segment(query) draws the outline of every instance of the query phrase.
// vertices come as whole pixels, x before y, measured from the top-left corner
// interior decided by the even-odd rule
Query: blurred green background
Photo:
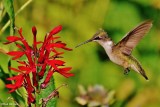
[[[67,43],[68,47],[73,48],[73,51],[65,53],[64,57],[66,62],[67,62],[66,66],[72,66],[73,68],[71,72],[75,73],[75,76],[67,79],[58,74],[54,74],[56,85],[57,87],[63,83],[67,83],[68,87],[61,88],[59,91],[60,92],[60,96],[57,107],[80,107],[80,105],[76,103],[75,98],[78,94],[78,90],[77,86],[80,84],[84,86],[99,84],[104,86],[108,90],[115,90],[115,102],[110,107],[159,107],[160,103],[160,0],[33,0],[21,13],[17,15],[15,21],[15,26],[23,28],[23,33],[26,38],[31,44],[32,40],[31,27],[35,25],[38,31],[38,40],[42,40],[45,34],[51,30],[54,27],[58,25],[63,25],[63,30],[59,35],[61,36],[61,40]],[[153,26],[148,34],[143,38],[135,49],[134,48],[133,54],[141,63],[147,74],[149,78],[149,81],[147,81],[140,75],[132,71],[132,69],[128,76],[123,74],[123,68],[111,62],[108,58],[103,48],[96,43],[90,43],[83,46],[75,49],[75,46],[84,41],[90,38],[99,28],[103,28],[108,34],[116,43],[129,31],[140,23],[148,19],[153,20]],[[3,102],[10,95],[4,85],[4,82],[1,78],[0,83],[0,98]],[[1,45],[9,34],[9,28],[8,28],[4,33],[0,35],[0,45],[4,50],[8,51],[8,46]],[[8,57],[0,52],[0,64],[5,71],[7,71],[7,61]],[[14,0],[14,4],[15,12],[28,0]],[[0,24],[0,28],[2,28],[8,19],[7,14],[6,17]]]

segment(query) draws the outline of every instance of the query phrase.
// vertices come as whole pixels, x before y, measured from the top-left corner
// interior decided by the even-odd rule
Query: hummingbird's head
[[[97,43],[107,41],[109,39],[110,39],[107,34],[103,29],[100,29],[100,30],[96,32],[93,36],[93,37],[86,41],[76,46],[76,48],[84,44],[94,41],[99,42]]]
[[[91,39],[93,41],[97,41],[95,42],[102,41],[106,41],[108,38],[108,36],[106,32],[102,29],[101,29],[95,33]]]

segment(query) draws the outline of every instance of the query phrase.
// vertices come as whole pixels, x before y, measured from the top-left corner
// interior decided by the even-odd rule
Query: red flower
[[[37,41],[36,37],[37,33],[37,31],[36,27],[32,27],[33,38],[33,42],[32,46],[29,46],[29,45],[25,39],[22,34],[22,28],[18,30],[20,37],[16,36],[8,36],[7,39],[9,41],[3,44],[9,44],[14,42],[18,48],[18,51],[11,51],[7,53],[8,55],[12,56],[12,60],[16,60],[22,57],[22,56],[26,56],[27,60],[28,61],[17,61],[20,65],[19,64],[18,69],[16,68],[11,67],[10,69],[14,71],[19,73],[18,75],[7,79],[8,80],[12,80],[16,82],[13,84],[7,84],[6,87],[10,89],[12,89],[8,92],[12,92],[19,88],[23,86],[26,90],[28,94],[28,104],[34,103],[35,99],[33,95],[35,89],[33,88],[39,88],[38,83],[40,79],[44,78],[44,75],[46,71],[47,75],[44,81],[41,85],[41,88],[46,88],[50,80],[55,71],[67,78],[73,76],[74,74],[68,72],[71,70],[71,67],[63,68],[62,67],[65,63],[64,61],[57,59],[62,57],[61,55],[65,52],[61,52],[57,51],[57,48],[65,50],[71,51],[72,49],[66,47],[66,44],[60,41],[55,41],[61,37],[56,36],[52,36],[58,33],[62,30],[62,26],[57,26],[48,33],[50,34],[46,34],[46,35],[43,42],[41,41]],[[23,44],[19,44],[20,41]],[[36,45],[42,45],[40,46],[36,47],[38,46]],[[16,42],[19,41],[18,43]],[[32,76],[32,80],[31,78]]]

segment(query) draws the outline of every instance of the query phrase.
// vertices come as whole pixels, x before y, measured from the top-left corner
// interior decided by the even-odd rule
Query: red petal
[[[21,72],[21,71],[15,68],[10,67],[10,69],[17,72]]]
[[[7,39],[9,42],[14,42],[17,41],[22,39],[16,36],[8,36]]]
[[[17,47],[21,49],[23,49],[23,48],[20,44],[16,44]]]
[[[19,69],[23,71],[30,71],[30,68],[28,67],[22,66],[18,66]]]
[[[71,48],[63,47],[64,50],[72,51],[72,49]]]
[[[48,61],[50,65],[51,64],[53,63],[57,65],[61,66],[66,62],[59,60],[50,60]]]
[[[49,36],[51,37],[47,40],[47,42],[54,41],[56,39],[61,38],[57,36],[58,37],[53,37]]]
[[[50,65],[56,70],[58,70],[57,66],[53,63],[49,63],[49,65]]]
[[[13,51],[6,53],[11,56],[15,56],[12,58],[14,60],[19,58],[23,56],[24,54],[24,52],[20,51]]]
[[[16,61],[21,64],[26,65],[26,62],[24,61]]]
[[[52,52],[53,52],[57,54],[58,53],[60,52],[56,51],[53,47]]]
[[[12,89],[8,92],[10,93],[14,92],[16,89],[16,88]]]
[[[66,73],[72,69],[72,67],[68,67],[66,68],[59,68],[59,70],[57,72],[61,74],[67,78],[72,77],[70,76],[74,76],[74,74],[72,73]]]
[[[53,48],[54,47],[58,48],[62,48],[65,47],[65,44],[61,43],[51,43],[47,45],[46,49],[49,50]]]
[[[73,67],[69,67],[65,68],[59,68],[59,71],[63,72],[67,72],[71,70],[72,68]]]
[[[71,73],[60,72],[62,71],[58,72],[59,73],[67,78],[72,77],[70,76],[75,76],[73,75],[75,74]]]
[[[56,34],[62,30],[62,26],[60,25],[51,30],[50,35],[52,35]]]
[[[52,37],[51,40],[54,40],[60,38],[59,36],[55,36],[57,37]]]
[[[53,55],[54,58],[60,55],[64,54],[64,52],[57,52],[59,53],[55,53],[55,55]]]
[[[63,43],[54,43],[54,45],[52,46],[59,48],[61,48],[67,45]]]
[[[6,53],[11,56],[15,56],[24,54],[24,52],[20,51],[13,51]]]
[[[19,55],[18,57],[18,55],[12,58],[12,60],[15,60],[19,58],[24,55],[23,53],[23,55]]]
[[[6,87],[9,88],[16,88],[16,85],[14,84],[7,84]]]
[[[21,74],[16,76],[8,78],[6,79],[8,80],[17,80],[23,77],[23,75]]]

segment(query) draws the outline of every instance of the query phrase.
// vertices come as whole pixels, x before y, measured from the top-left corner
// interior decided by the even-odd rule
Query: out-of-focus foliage
[[[99,28],[103,28],[108,34],[116,43],[129,31],[141,22],[145,20],[149,19],[153,20],[153,26],[148,34],[143,38],[135,49],[134,48],[133,54],[141,63],[147,74],[149,78],[149,81],[145,81],[144,78],[135,72],[131,71],[127,76],[123,74],[123,69],[109,60],[102,47],[95,43],[90,43],[83,46],[75,49],[71,52],[66,52],[65,59],[68,65],[73,67],[74,77],[70,78],[67,81],[61,76],[57,74],[55,76],[56,87],[66,82],[69,86],[66,88],[62,88],[60,91],[60,96],[57,107],[77,107],[81,106],[76,103],[75,98],[78,94],[78,84],[82,84],[86,87],[89,85],[99,84],[103,85],[106,89],[111,90],[115,90],[115,103],[110,107],[159,107],[160,103],[160,58],[160,0],[32,0],[34,1],[19,14],[17,16],[15,20],[15,26],[19,27],[23,27],[27,40],[32,43],[31,27],[34,25],[39,29],[37,37],[41,41],[44,37],[38,35],[45,35],[45,31],[49,31],[55,26],[59,24],[63,25],[63,29],[61,33],[61,39],[67,43],[69,47],[74,48],[78,44],[90,38]],[[4,103],[9,95],[6,89],[4,85],[4,82],[1,78],[0,83],[0,100]],[[3,69],[6,74],[7,72],[7,62],[8,57],[0,53],[0,64]],[[9,35],[9,27],[0,37],[0,48],[3,48],[6,52],[10,49],[2,44],[5,40],[5,37]],[[14,0],[15,12],[28,0]],[[8,21],[8,17],[6,14],[5,17],[0,24],[0,28]],[[13,61],[12,63],[13,66],[17,66]],[[21,101],[20,104],[24,104]]]
[[[11,22],[10,27],[10,35],[13,35],[14,34],[14,30],[15,16],[14,11],[13,0],[3,0],[4,7],[6,11],[7,12],[10,19],[10,24]]]
[[[114,103],[114,97],[115,91],[107,91],[103,86],[99,85],[89,86],[87,89],[87,90],[81,85],[78,86],[79,92],[79,96],[78,96],[74,99],[78,102],[77,103],[83,106],[88,105],[86,106],[93,107],[98,106],[105,107],[107,106],[108,107]]]

